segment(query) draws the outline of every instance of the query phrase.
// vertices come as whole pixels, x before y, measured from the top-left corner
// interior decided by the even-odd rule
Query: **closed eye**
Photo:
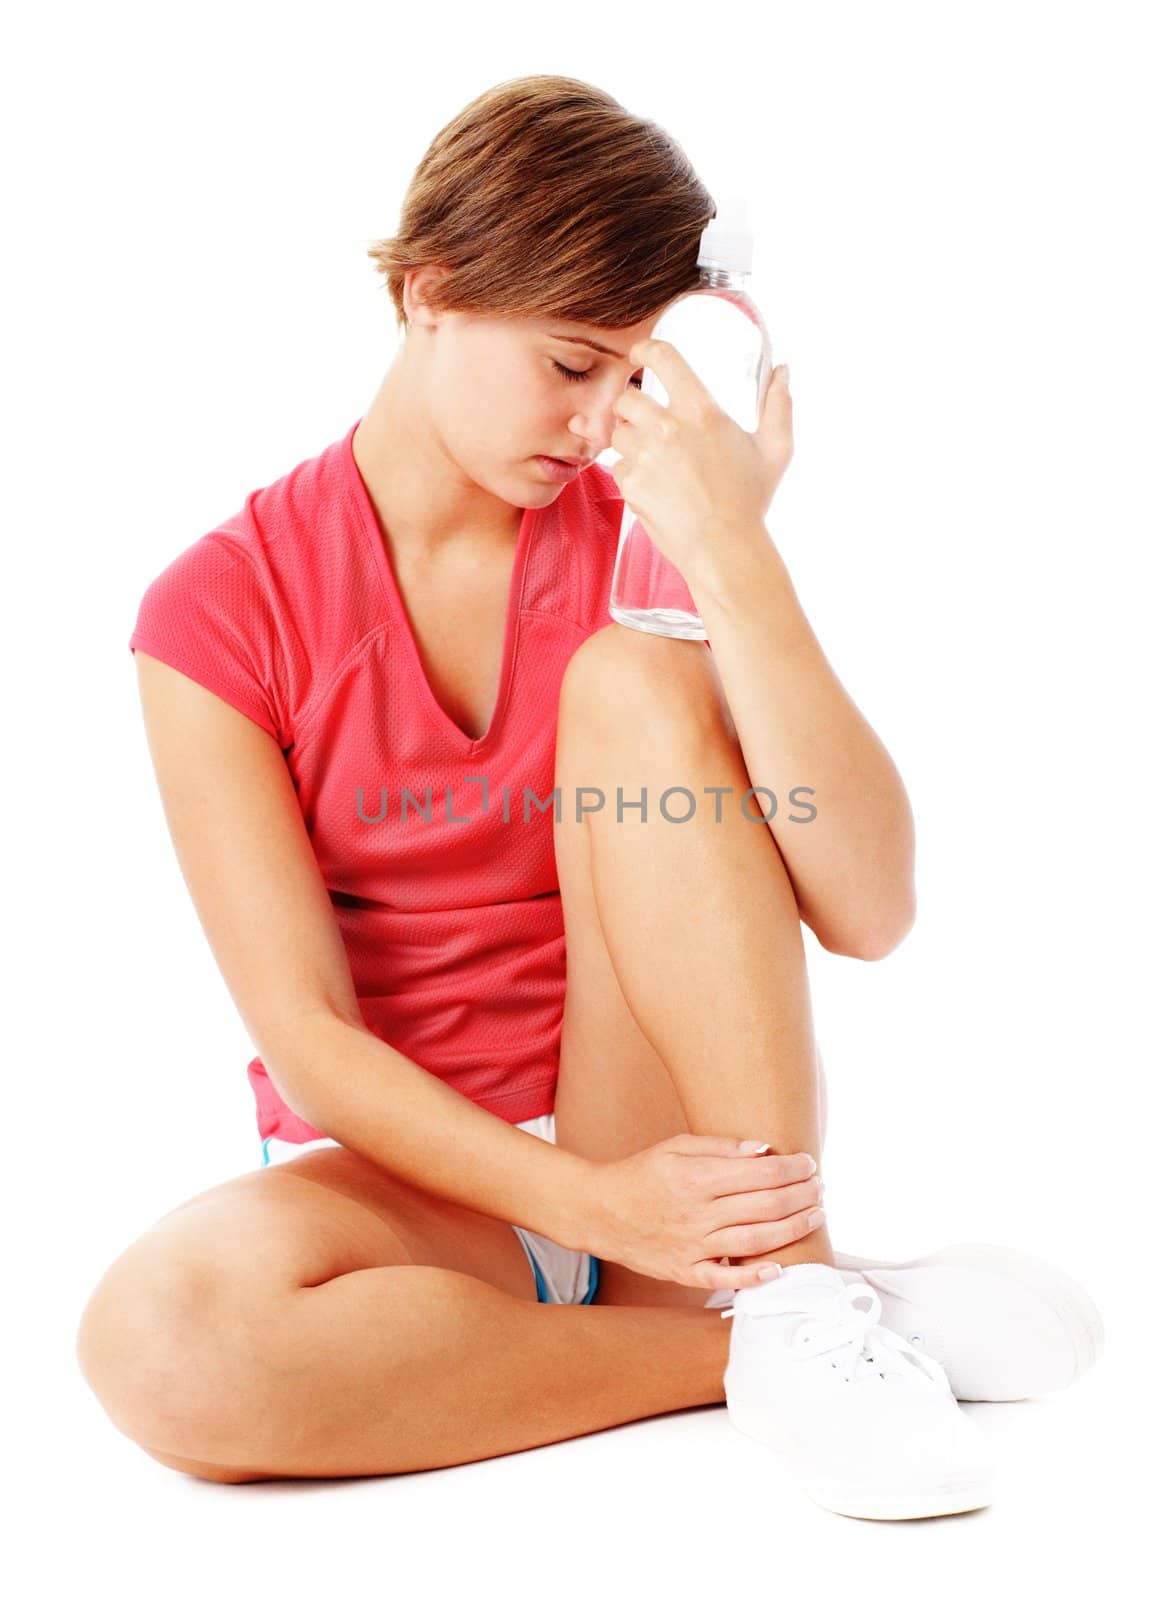
[[[554,359],[552,363],[567,381],[584,381],[591,376],[592,369],[578,370],[568,368]],[[643,380],[641,375],[629,380],[630,385],[641,389]]]

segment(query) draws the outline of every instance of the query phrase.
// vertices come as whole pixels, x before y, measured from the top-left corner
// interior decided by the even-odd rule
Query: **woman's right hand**
[[[750,1257],[776,1250],[815,1231],[825,1218],[810,1223],[809,1215],[818,1204],[822,1190],[809,1154],[756,1154],[741,1149],[739,1140],[727,1137],[679,1134],[617,1161],[593,1163],[587,1249],[601,1259],[619,1263],[646,1277],[713,1290],[743,1288],[765,1281],[757,1276],[765,1261],[733,1266],[720,1265],[723,1257]]]

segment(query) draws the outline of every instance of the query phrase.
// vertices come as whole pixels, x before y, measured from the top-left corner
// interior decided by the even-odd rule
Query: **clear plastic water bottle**
[[[716,216],[703,230],[697,262],[702,285],[669,304],[655,325],[650,336],[671,342],[707,389],[715,403],[746,431],[755,432],[773,368],[769,336],[759,311],[747,291],[754,247],[743,200],[734,196],[718,207]],[[709,638],[687,584],[676,566],[661,553],[630,506],[625,504],[608,608],[613,620],[641,631],[695,641]],[[667,393],[654,370],[644,369],[642,391],[667,407]]]

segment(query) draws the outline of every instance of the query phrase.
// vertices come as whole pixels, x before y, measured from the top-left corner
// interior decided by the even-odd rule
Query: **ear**
[[[431,324],[433,318],[427,307],[427,293],[433,284],[451,271],[449,267],[435,263],[412,269],[406,274],[402,289],[402,298],[410,325],[417,324]]]

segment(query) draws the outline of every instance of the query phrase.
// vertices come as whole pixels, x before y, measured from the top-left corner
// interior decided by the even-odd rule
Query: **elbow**
[[[904,941],[914,925],[916,917],[916,907],[912,901],[907,911],[894,922],[867,933],[865,937],[851,953],[860,960],[877,961],[885,959]]]
[[[885,958],[904,941],[914,924],[916,916],[916,904],[913,893],[894,919],[884,918],[879,924],[840,929],[835,925],[829,925],[819,916],[812,921],[802,912],[802,921],[811,928],[820,946],[831,954],[866,961],[877,961]]]

